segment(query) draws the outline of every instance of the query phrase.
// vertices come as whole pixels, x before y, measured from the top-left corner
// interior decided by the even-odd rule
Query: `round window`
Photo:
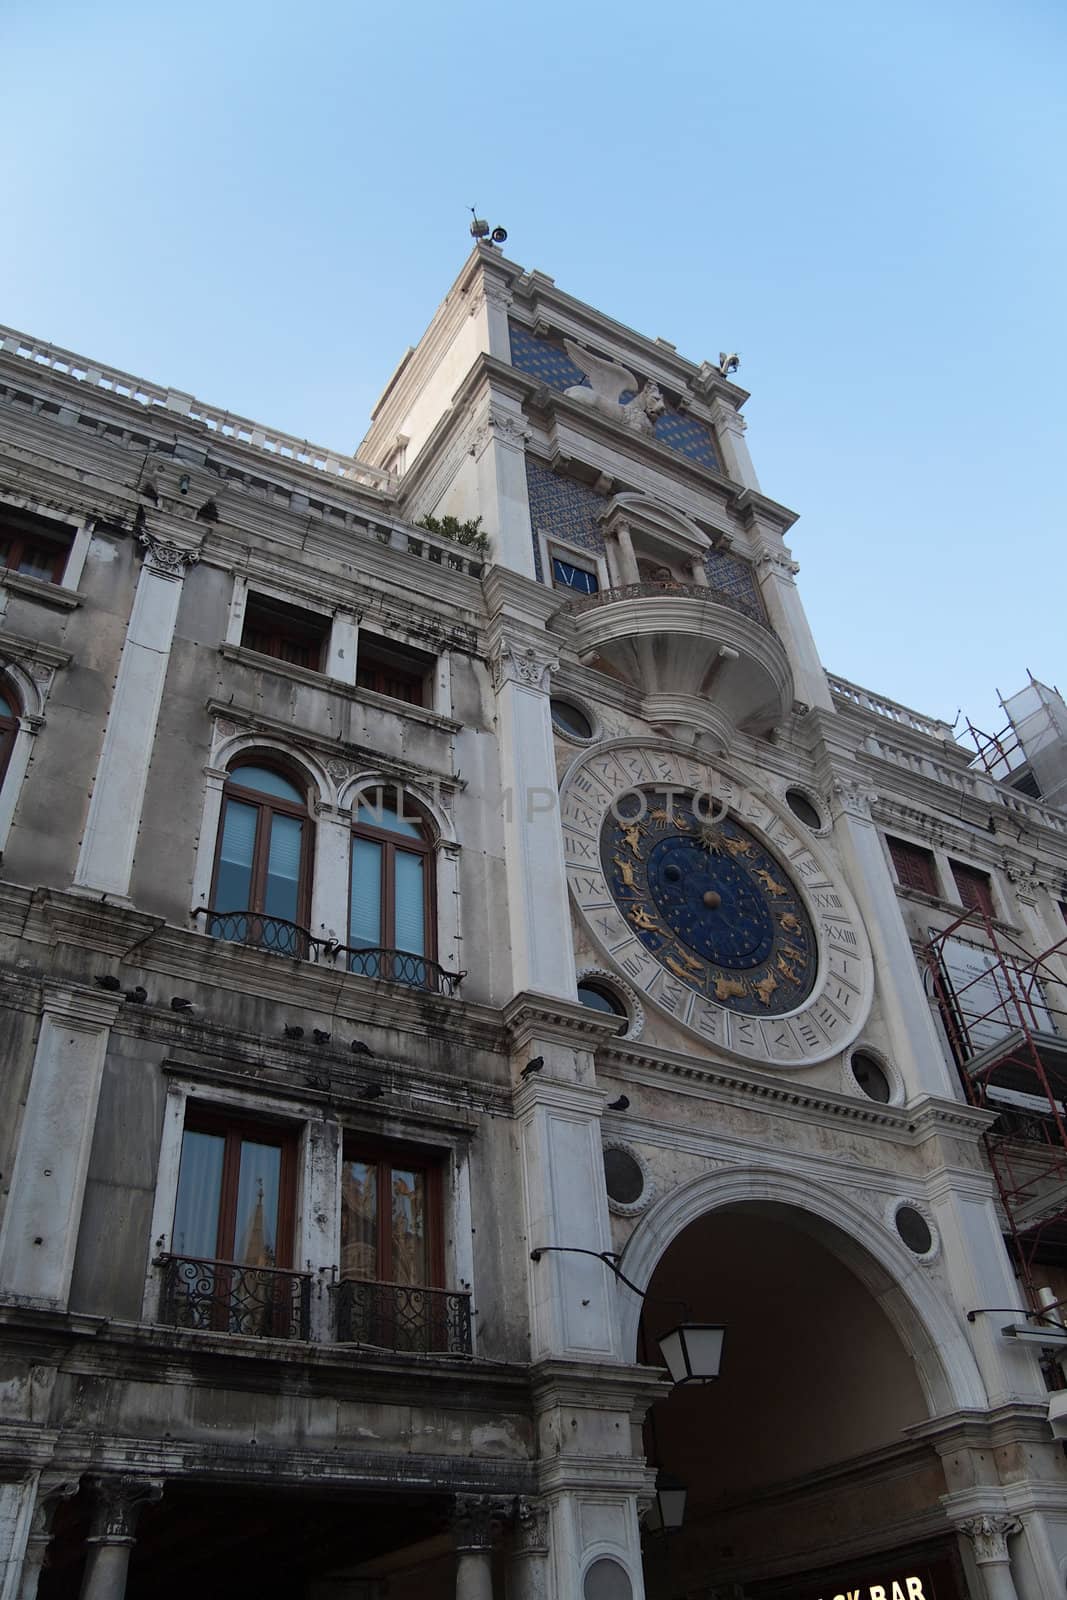
[[[865,1095],[875,1101],[885,1104],[889,1103],[891,1096],[891,1087],[888,1077],[879,1062],[867,1052],[858,1051],[853,1054],[850,1062],[852,1073],[857,1083]]]
[[[583,981],[578,984],[577,993],[579,1001],[592,1009],[624,1018],[628,1016],[627,1010],[619,998],[607,985],[592,981]]]
[[[907,1247],[916,1255],[926,1255],[933,1247],[933,1236],[929,1226],[922,1214],[916,1207],[909,1205],[901,1205],[895,1213],[895,1223],[898,1234]]]
[[[583,1586],[584,1600],[632,1600],[633,1588],[626,1570],[615,1560],[602,1556],[594,1561],[585,1574]]]
[[[581,740],[589,740],[593,738],[594,730],[590,718],[574,704],[565,700],[553,698],[550,703],[553,725],[562,733]]]
[[[786,800],[789,807],[796,817],[809,828],[816,830],[822,828],[822,820],[818,811],[806,794],[795,788],[790,788],[786,794]]]
[[[640,1199],[645,1187],[644,1173],[638,1161],[627,1151],[613,1147],[604,1149],[603,1157],[606,1187],[609,1198],[619,1204],[633,1205]]]

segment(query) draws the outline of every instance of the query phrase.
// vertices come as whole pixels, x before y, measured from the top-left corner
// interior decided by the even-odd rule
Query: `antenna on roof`
[[[491,229],[487,221],[477,216],[476,209],[473,205],[470,209],[473,221],[470,225],[470,233],[473,238],[499,247],[508,239],[507,231],[502,227],[495,227]]]

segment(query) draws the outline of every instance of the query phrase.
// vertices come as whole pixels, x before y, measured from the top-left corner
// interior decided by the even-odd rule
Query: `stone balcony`
[[[736,731],[764,735],[788,716],[794,700],[793,675],[783,645],[771,628],[740,609],[734,597],[706,585],[664,581],[635,583],[604,590],[571,603],[575,645],[583,662],[600,665],[633,686],[641,695],[642,715],[653,723],[684,731],[710,749],[728,750]]]

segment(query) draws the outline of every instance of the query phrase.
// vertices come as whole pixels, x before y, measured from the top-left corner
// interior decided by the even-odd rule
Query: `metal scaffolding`
[[[1038,1293],[1033,1271],[1039,1260],[1067,1266],[1067,1008],[1067,987],[1050,960],[1067,952],[1067,935],[1036,956],[979,909],[968,911],[932,937],[924,952],[932,987],[967,1096],[971,1103],[998,1115],[984,1136],[1003,1209],[1008,1237],[1028,1302],[1035,1314],[1067,1309],[1067,1297],[1054,1303]],[[971,977],[958,957],[962,947],[970,951]]]

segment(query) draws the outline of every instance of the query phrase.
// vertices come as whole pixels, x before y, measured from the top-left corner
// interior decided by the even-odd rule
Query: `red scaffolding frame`
[[[1067,1010],[1053,1004],[1055,995],[1067,992],[1063,976],[1048,965],[1052,957],[1067,953],[1067,935],[1036,956],[983,912],[973,908],[933,936],[924,951],[933,989],[966,1093],[972,1104],[997,1113],[997,1119],[984,1136],[1020,1278],[1032,1312],[1045,1314],[1067,1306],[1067,1297],[1053,1305],[1038,1299],[1033,1270],[1042,1251],[1053,1250],[1067,1263]],[[945,954],[952,938],[972,945],[979,957],[975,977],[961,983],[953,977]]]

